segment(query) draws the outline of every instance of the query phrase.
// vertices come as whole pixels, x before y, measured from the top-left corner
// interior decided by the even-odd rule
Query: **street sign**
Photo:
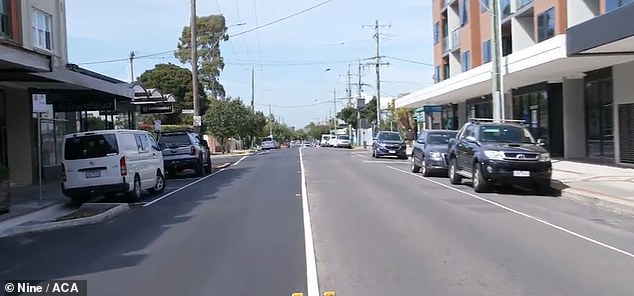
[[[160,131],[161,129],[161,120],[155,120],[154,125],[155,132],[156,131]]]
[[[424,110],[427,114],[428,113],[442,112],[442,106],[441,106],[427,105],[429,106],[424,106]]]
[[[202,116],[193,116],[193,126],[199,127],[202,126]]]
[[[68,112],[91,111],[104,111],[115,110],[115,100],[109,100],[107,101],[80,102],[75,101],[75,102],[71,101],[55,102],[54,105],[55,112]]]
[[[48,111],[48,109],[46,99],[46,95],[44,94],[34,94],[32,95],[33,109],[32,113],[44,113]]]
[[[183,114],[194,114],[194,110],[192,109],[184,109],[180,112]]]

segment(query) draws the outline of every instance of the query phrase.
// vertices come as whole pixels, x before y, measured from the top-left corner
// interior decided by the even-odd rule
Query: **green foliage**
[[[377,105],[377,101],[376,97],[373,97],[366,105],[362,110],[361,112],[361,116],[362,118],[366,118],[369,122],[373,122],[372,121],[376,122],[377,112],[376,114]]]
[[[230,138],[238,138],[248,129],[250,112],[242,102],[242,101],[238,99],[226,98],[228,99],[212,100],[211,101],[208,111],[203,117],[204,126],[208,132],[215,136],[223,145]]]
[[[307,136],[311,139],[321,139],[321,135],[324,134],[329,134],[330,132],[331,126],[325,125],[320,125],[312,122],[304,128],[307,130]]]
[[[357,124],[357,109],[353,107],[344,107],[339,113],[338,111],[337,118],[338,118],[351,125],[356,128]]]
[[[170,114],[152,115],[144,115],[139,118],[142,123],[153,124],[155,119],[160,119],[163,125],[177,124],[192,124],[192,116],[180,113],[184,109],[193,109],[192,75],[190,70],[173,64],[157,64],[153,69],[145,71],[139,78],[139,82],[146,88],[157,88],[164,94],[173,94],[176,98],[176,102],[174,106],[174,113]],[[208,107],[208,101],[203,90],[200,90],[199,94],[201,106],[201,113],[204,114]]]
[[[228,40],[228,35],[225,34],[226,30],[225,19],[223,15],[211,15],[209,16],[197,17],[197,27],[198,61],[197,61],[201,83],[205,91],[211,94],[214,98],[218,96],[225,97],[225,91],[223,85],[219,82],[216,79],[225,66],[224,61],[221,55],[219,42]],[[191,57],[191,27],[185,26],[179,39],[175,56],[182,63],[188,63],[192,64]]]

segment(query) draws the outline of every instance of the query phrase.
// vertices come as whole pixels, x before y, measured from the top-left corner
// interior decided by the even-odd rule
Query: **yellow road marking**
[[[303,293],[299,292],[294,292],[296,293],[292,293],[291,296],[303,296]]]
[[[327,291],[329,292],[324,292],[323,295],[326,296],[335,296],[335,292],[333,291]]]

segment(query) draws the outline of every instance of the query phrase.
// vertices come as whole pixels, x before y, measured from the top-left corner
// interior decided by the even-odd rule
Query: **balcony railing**
[[[447,53],[447,52],[451,51],[452,48],[451,48],[449,36],[443,36],[443,53]]]
[[[517,9],[520,9],[533,3],[534,0],[517,0]]]
[[[452,50],[455,50],[460,48],[460,29],[455,29],[452,33],[451,46],[452,44]]]

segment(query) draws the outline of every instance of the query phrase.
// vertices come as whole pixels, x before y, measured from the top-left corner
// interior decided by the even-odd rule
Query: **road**
[[[315,267],[320,292],[334,291],[339,295],[369,296],[374,295],[633,295],[634,253],[634,219],[554,197],[542,197],[510,190],[487,194],[477,194],[467,185],[453,186],[443,177],[424,178],[410,173],[408,161],[368,158],[370,152],[328,148],[305,148],[301,150],[306,187],[302,191],[300,150],[294,148],[266,152],[258,155],[227,160],[234,165],[201,179],[183,178],[169,181],[168,189],[162,197],[150,197],[127,212],[105,223],[4,239],[0,239],[0,279],[88,279],[89,295],[290,295],[293,291],[318,296],[309,289]],[[309,212],[310,225],[303,222]],[[313,246],[316,266],[311,261]]]

